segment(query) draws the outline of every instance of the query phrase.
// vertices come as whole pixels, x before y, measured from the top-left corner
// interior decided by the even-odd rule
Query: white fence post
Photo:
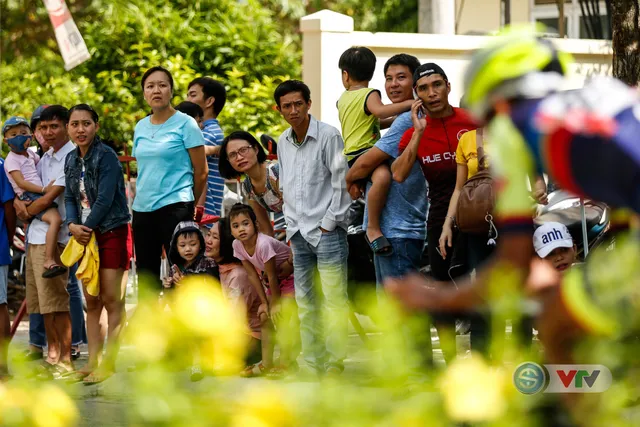
[[[354,29],[354,21],[351,17],[328,10],[324,10],[301,18],[300,27],[303,37],[303,80],[311,89],[312,108],[311,112],[316,119],[331,123],[339,122],[336,105],[337,99],[329,99],[335,96],[324,96],[335,93],[335,90],[327,90],[328,86],[336,84],[336,76],[340,79],[340,71],[338,67],[338,63],[340,56],[347,48],[351,47],[351,34]]]

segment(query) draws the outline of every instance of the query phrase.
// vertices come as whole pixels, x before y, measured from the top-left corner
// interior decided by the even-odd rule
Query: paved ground
[[[82,383],[74,384],[59,383],[76,402],[82,417],[80,426],[120,426],[129,424],[126,418],[125,405],[131,403],[135,397],[130,386],[134,373],[130,372],[126,364],[127,354],[131,354],[132,348],[124,345],[122,349],[117,374],[102,384],[86,387]],[[369,389],[373,386],[365,368],[373,357],[379,357],[379,353],[373,352],[366,347],[360,337],[352,330],[349,339],[349,357],[345,362],[345,375],[348,375],[349,381]],[[198,390],[209,391],[216,388],[216,382],[225,381],[225,386],[239,394],[255,381],[270,381],[261,379],[223,378],[207,377],[201,382],[194,384],[189,383],[187,372],[178,372],[175,377],[175,381],[183,382],[196,393]],[[10,352],[14,354],[27,348],[28,338],[28,322],[23,320],[11,344]],[[436,366],[445,366],[436,332],[432,329],[432,342],[434,349],[434,359]],[[369,318],[358,316],[370,340],[376,340],[379,336]],[[469,335],[457,336],[458,355],[467,355],[469,348]],[[87,360],[86,346],[83,345],[81,358],[76,363],[77,368],[83,367]],[[37,384],[35,379],[16,378],[12,381],[28,381]],[[289,381],[287,387],[296,387],[296,382]],[[305,386],[308,393],[311,386],[308,382]],[[34,368],[40,362],[31,362]],[[132,309],[134,305],[128,305],[128,310]]]
[[[58,382],[69,394],[75,401],[79,408],[82,418],[80,426],[122,426],[127,424],[125,405],[133,400],[134,396],[128,385],[131,381],[131,376],[136,374],[128,371],[127,366],[118,366],[119,373],[103,383],[95,386],[85,386],[81,384],[67,384]],[[353,330],[349,340],[349,357],[345,362],[346,374],[356,381],[366,385],[367,379],[363,369],[369,359],[376,355],[367,349],[358,335]],[[28,321],[22,321],[11,345],[9,352],[13,355],[27,348],[28,338]],[[251,384],[251,381],[267,381],[253,379],[227,378],[223,380],[227,382],[231,388],[244,388]],[[193,385],[194,390],[212,388],[220,378],[206,377],[202,382]],[[444,364],[438,338],[434,331],[433,338],[435,362],[440,365]],[[458,337],[459,350],[463,353],[468,349],[468,335]],[[81,350],[81,357],[76,363],[77,368],[82,367],[87,361],[86,345]],[[126,354],[131,352],[132,348],[125,346],[121,349],[122,359],[126,359]],[[38,385],[37,380],[18,377],[11,381],[28,381]],[[366,329],[371,330],[371,325],[367,318],[360,318]],[[188,383],[187,372],[176,374],[178,378]],[[368,337],[375,340],[378,334],[369,332]],[[32,362],[31,365],[34,369],[39,362]]]

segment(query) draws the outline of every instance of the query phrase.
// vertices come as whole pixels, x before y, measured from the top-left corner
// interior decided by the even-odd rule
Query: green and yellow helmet
[[[556,72],[558,76],[566,74],[572,61],[571,55],[557,50],[550,40],[540,37],[546,31],[543,25],[508,27],[497,34],[497,38],[484,47],[474,52],[464,77],[465,101],[470,111],[476,118],[484,121],[492,109],[492,102],[494,95],[499,94],[509,98],[530,96],[534,93],[539,93],[539,89],[530,94],[529,89],[533,89],[530,84],[511,85],[506,93],[500,93],[500,89],[504,87],[504,83],[516,81],[528,75],[543,72]]]

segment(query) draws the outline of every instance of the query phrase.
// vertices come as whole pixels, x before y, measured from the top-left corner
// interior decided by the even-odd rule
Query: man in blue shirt
[[[417,161],[406,180],[401,183],[392,180],[385,206],[381,214],[381,230],[394,249],[391,255],[374,255],[377,288],[382,291],[384,281],[389,278],[397,278],[419,270],[426,236],[426,219],[428,210],[427,185]],[[397,116],[388,130],[372,149],[359,157],[346,175],[347,187],[354,200],[362,195],[362,190],[356,182],[367,179],[377,166],[384,162],[391,162],[399,156],[399,143],[402,136],[407,130],[413,127],[410,111]],[[405,54],[399,54],[390,58],[384,66],[385,80],[385,89],[388,97],[394,104],[413,98],[413,72],[421,65],[416,57]],[[423,366],[431,366],[432,362],[431,333],[426,333],[421,336],[412,336],[416,351],[420,353]],[[365,225],[367,220],[367,213],[365,209]]]
[[[201,77],[193,80],[188,87],[187,100],[200,106],[204,112],[203,121],[203,134],[205,142],[205,154],[207,158],[209,172],[206,190],[196,205],[196,219],[199,220],[203,214],[220,216],[222,207],[224,187],[224,179],[219,175],[218,162],[220,147],[224,139],[224,135],[217,119],[226,102],[226,91],[224,86],[219,82],[209,77]]]
[[[0,211],[0,381],[8,375],[7,357],[10,331],[10,322],[7,304],[8,278],[8,270],[11,263],[10,249],[9,242],[12,242],[16,226],[16,215],[13,205],[14,193],[7,177],[4,171],[4,160],[0,159],[0,202],[4,206]]]
[[[418,271],[426,234],[426,215],[428,207],[426,182],[417,163],[404,183],[392,182],[384,209],[381,216],[381,230],[393,246],[393,254],[389,256],[374,255],[374,261],[378,288],[382,290],[382,285],[385,279],[391,277],[401,277],[409,272]],[[361,195],[361,191],[356,182],[368,178],[374,169],[383,162],[392,161],[399,156],[398,145],[403,133],[413,126],[410,111],[397,116],[387,133],[366,153],[359,157],[346,176],[347,186],[352,196],[357,198]],[[385,65],[385,89],[388,97],[394,103],[402,102],[413,98],[412,87],[414,70],[420,65],[416,57],[404,54],[398,54],[389,59]]]

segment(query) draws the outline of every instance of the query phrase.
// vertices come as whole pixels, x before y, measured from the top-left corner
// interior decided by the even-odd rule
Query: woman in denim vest
[[[87,303],[87,326],[89,346],[89,363],[77,373],[87,384],[102,382],[114,373],[118,346],[118,338],[124,319],[124,303],[123,274],[128,269],[131,254],[127,244],[130,218],[125,191],[123,170],[116,153],[102,142],[96,134],[98,127],[98,114],[87,104],[80,104],[70,108],[70,119],[67,127],[70,138],[78,147],[67,156],[65,167],[65,205],[69,230],[79,244],[88,245],[93,232],[98,243],[100,263],[99,276],[100,296],[90,296],[84,283],[83,289]],[[104,306],[108,316],[108,330],[107,351],[105,357],[101,360],[104,332],[100,325],[100,317]]]

